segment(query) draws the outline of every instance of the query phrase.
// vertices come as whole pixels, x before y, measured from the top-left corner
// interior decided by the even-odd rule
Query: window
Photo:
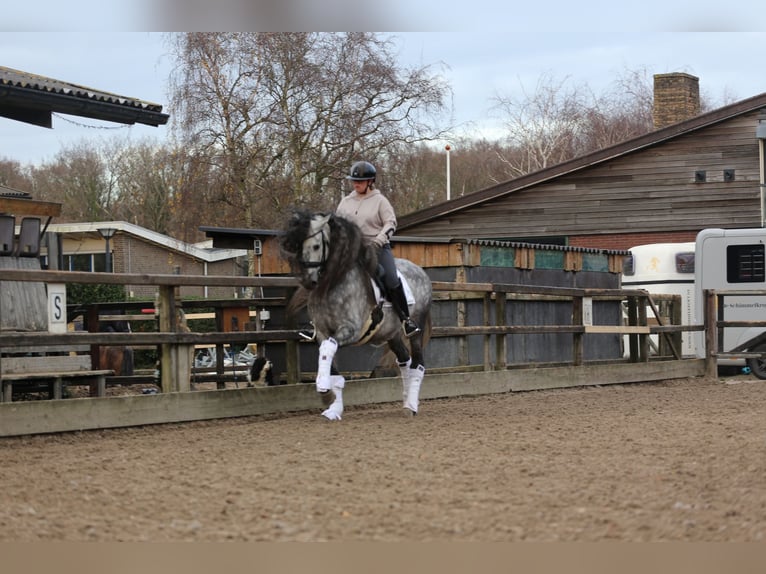
[[[106,270],[104,253],[98,254],[84,254],[64,255],[64,269],[71,271],[90,271],[103,272]]]
[[[731,245],[727,247],[727,282],[732,283],[745,283],[764,282],[766,279],[765,266],[765,254],[764,245],[760,244],[753,245]]]
[[[677,273],[686,274],[693,274],[695,271],[695,256],[694,252],[685,252],[681,253],[677,253],[675,257],[675,265]]]
[[[629,255],[623,258],[623,275],[627,276],[631,276],[635,274],[635,264],[633,255]]]

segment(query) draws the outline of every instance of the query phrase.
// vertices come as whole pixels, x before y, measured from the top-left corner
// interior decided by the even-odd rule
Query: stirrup
[[[301,339],[308,341],[314,341],[316,338],[316,328],[311,321],[312,331],[304,330],[300,330],[298,334]]]
[[[402,323],[404,331],[405,337],[408,338],[421,331],[417,324],[410,318],[405,318]]]

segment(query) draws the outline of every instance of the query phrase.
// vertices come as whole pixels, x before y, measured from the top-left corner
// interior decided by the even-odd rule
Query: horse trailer
[[[766,228],[725,229],[712,228],[699,231],[695,246],[696,257],[695,270],[695,314],[698,323],[702,323],[704,315],[703,289],[738,291],[753,291],[766,290]],[[766,321],[766,295],[725,296],[721,320],[730,321]],[[765,327],[726,327],[719,345],[723,353],[766,351],[766,344],[758,341],[759,336],[766,331]],[[766,379],[766,360],[758,358],[733,357],[719,360],[719,364],[747,365],[758,378]],[[704,356],[704,332],[696,332],[697,356]]]
[[[695,324],[695,242],[685,243],[661,243],[640,245],[633,247],[629,250],[631,254],[626,260],[623,270],[622,287],[632,289],[643,289],[652,294],[680,295],[682,308],[682,324],[686,325]],[[691,332],[683,332],[681,354],[685,356],[696,356],[696,342]],[[658,337],[652,334],[651,338],[654,348],[658,343]],[[652,311],[648,310],[647,317],[653,317]]]
[[[711,228],[700,231],[695,242],[649,244],[632,247],[623,272],[623,286],[647,291],[656,294],[681,294],[682,308],[682,324],[704,324],[704,290],[751,291],[766,290],[766,228],[734,229]],[[766,343],[759,342],[759,336],[766,331],[765,327],[726,327],[723,332],[720,351],[732,355],[718,360],[719,366],[749,367],[753,374],[762,379],[766,379],[766,360],[743,356],[747,353],[766,351]],[[724,298],[722,321],[766,321],[766,296],[744,295],[740,297],[729,295]],[[682,355],[705,356],[704,331],[682,334]]]

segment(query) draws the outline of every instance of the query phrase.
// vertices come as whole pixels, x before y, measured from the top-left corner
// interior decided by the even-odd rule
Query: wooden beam
[[[650,334],[651,331],[649,326],[622,326],[618,325],[616,326],[606,325],[595,325],[591,326],[584,326],[584,333],[607,333],[630,334]]]
[[[62,204],[35,200],[6,197],[0,197],[0,213],[6,213],[14,215],[31,215],[53,217],[57,217],[61,214]]]
[[[29,401],[0,405],[0,436],[12,436],[158,424],[303,411],[314,412],[319,419],[323,407],[313,384],[292,384],[281,386],[123,396],[69,400]],[[705,360],[687,359],[679,361],[669,361],[541,368],[505,369],[487,372],[467,372],[426,375],[421,390],[421,400],[582,386],[656,381],[703,376]],[[363,405],[401,401],[401,380],[397,377],[347,381],[343,396],[346,406]]]

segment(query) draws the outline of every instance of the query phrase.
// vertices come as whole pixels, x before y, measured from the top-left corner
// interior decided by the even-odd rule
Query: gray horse
[[[386,344],[396,357],[403,382],[403,405],[407,414],[417,414],[420,388],[424,376],[423,347],[430,331],[431,282],[423,269],[407,260],[396,259],[397,270],[409,288],[408,300],[410,315],[421,327],[422,331],[408,339],[404,337],[401,321],[389,303],[378,296],[373,278],[377,277],[376,250],[365,243],[359,228],[347,219],[335,215],[298,210],[293,213],[280,237],[280,247],[301,285],[290,304],[291,312],[305,305],[315,330],[313,336],[319,345],[316,387],[328,409],[321,414],[329,420],[340,420],[343,412],[342,392],[346,380],[337,371],[333,362],[337,349],[348,345],[371,344],[377,346]]]

